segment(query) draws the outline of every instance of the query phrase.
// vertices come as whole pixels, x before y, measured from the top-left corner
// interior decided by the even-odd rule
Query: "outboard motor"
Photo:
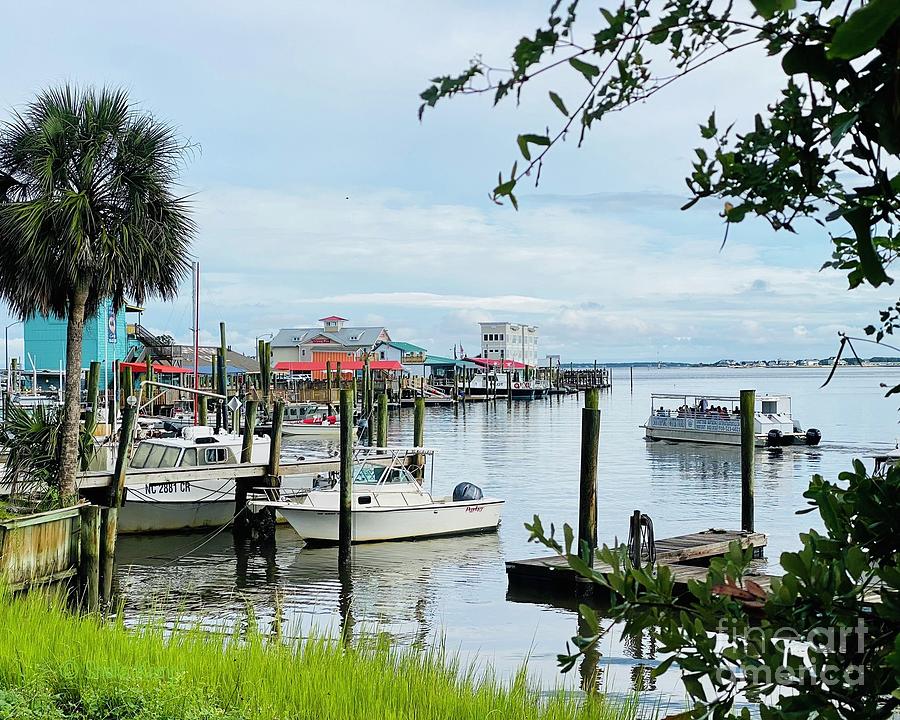
[[[769,447],[781,447],[784,443],[783,433],[777,429],[772,429],[767,433],[766,444]]]
[[[821,439],[821,432],[815,428],[811,428],[806,431],[805,440],[807,445],[814,446],[818,445]]]
[[[477,486],[469,482],[459,483],[454,489],[452,496],[453,502],[457,502],[479,500],[483,498],[482,490]]]

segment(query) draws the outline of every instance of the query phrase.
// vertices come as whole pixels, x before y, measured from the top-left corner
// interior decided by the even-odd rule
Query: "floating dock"
[[[754,548],[754,555],[760,554],[767,543],[767,537],[764,533],[711,529],[706,531],[663,539],[655,541],[657,566],[665,565],[672,573],[675,585],[685,589],[689,580],[704,581],[708,573],[708,561],[713,557],[724,555],[733,541],[740,541],[742,548]],[[574,593],[578,576],[564,557],[554,556],[506,562],[506,569],[510,591],[536,598],[542,594]],[[770,587],[772,575],[747,575],[766,590]],[[593,569],[602,574],[610,573],[611,567],[603,563],[597,563]]]

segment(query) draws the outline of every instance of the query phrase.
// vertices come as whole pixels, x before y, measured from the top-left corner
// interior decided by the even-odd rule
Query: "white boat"
[[[507,395],[507,373],[503,371],[488,370],[487,372],[477,371],[472,377],[469,385],[472,395],[481,395],[497,393],[499,395]],[[520,369],[509,372],[509,384],[513,399],[532,399],[543,396],[549,389],[549,384],[545,381],[537,379],[524,380],[524,374]]]
[[[432,537],[496,531],[504,501],[497,498],[484,497],[479,487],[467,482],[458,483],[451,496],[435,498],[410,471],[401,460],[410,454],[433,455],[433,451],[420,448],[387,450],[392,456],[392,461],[384,467],[367,462],[366,448],[357,448],[354,466],[352,497],[352,542],[357,543],[428,538]],[[252,502],[253,506],[269,506],[275,508],[308,544],[333,544],[338,542],[339,488],[333,477],[331,487],[314,489],[291,500],[276,502]],[[372,448],[372,451],[386,452],[384,448]]]
[[[741,442],[740,399],[735,397],[704,395],[652,394],[651,399],[651,413],[644,427],[647,440],[656,441],[710,443],[740,446]],[[777,447],[795,445],[818,445],[821,439],[821,432],[813,427],[804,431],[798,422],[792,418],[790,397],[785,395],[757,395],[754,410],[754,433],[756,447]]]
[[[152,438],[143,440],[135,447],[129,467],[138,469],[171,468],[159,481],[139,484],[129,483],[126,474],[125,498],[118,521],[120,533],[139,533],[220,527],[230,522],[234,515],[235,483],[231,473],[224,468],[222,476],[207,480],[178,480],[179,470],[187,471],[218,466],[227,466],[239,463],[242,441],[241,435],[221,433],[215,434],[212,427],[198,427],[184,428],[180,437]],[[268,461],[270,438],[255,435],[250,462],[261,463]],[[291,475],[284,478],[282,491],[288,493],[311,487],[311,475]]]
[[[335,413],[333,408],[317,403],[293,403],[285,406],[282,434],[286,436],[303,436],[340,435],[340,416]]]

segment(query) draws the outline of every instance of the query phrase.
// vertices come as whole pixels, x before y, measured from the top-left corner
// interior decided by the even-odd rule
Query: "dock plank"
[[[656,540],[656,565],[666,565],[672,572],[676,585],[684,587],[690,579],[704,580],[708,572],[707,566],[686,563],[706,560],[724,554],[733,541],[739,541],[744,548],[763,548],[767,542],[766,534],[712,529],[706,531]],[[567,586],[574,587],[577,576],[564,557],[555,555],[507,562],[506,567],[509,584],[544,586],[549,590]],[[752,575],[753,579],[764,587],[768,587],[772,579],[767,575]],[[594,569],[602,574],[610,573],[611,569],[607,564],[597,563]]]

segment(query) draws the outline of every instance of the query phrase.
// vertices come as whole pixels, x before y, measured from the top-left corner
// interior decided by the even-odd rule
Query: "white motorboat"
[[[356,543],[415,539],[495,531],[499,525],[503,499],[483,497],[481,489],[468,481],[455,486],[452,496],[436,497],[413,475],[402,460],[410,454],[433,455],[433,451],[420,448],[387,450],[393,459],[386,465],[375,465],[367,461],[367,450],[384,453],[386,448],[357,448],[354,465],[352,495],[352,541]],[[338,542],[339,509],[340,491],[333,474],[323,488],[316,482],[316,488],[287,501],[273,502],[264,501],[250,503],[258,507],[270,506],[276,509],[308,544],[333,544]]]
[[[293,403],[285,406],[282,434],[286,436],[340,435],[340,416],[335,413],[333,408],[323,404],[315,403]]]
[[[688,442],[736,445],[741,445],[740,398],[707,395],[653,394],[651,398],[651,413],[645,425],[646,439],[651,441]],[[755,402],[754,415],[754,427],[755,445],[759,447],[778,447],[794,445],[818,445],[821,439],[821,432],[813,427],[804,431],[798,422],[792,418],[790,397],[785,395],[758,395]]]
[[[215,434],[212,427],[193,426],[183,429],[180,437],[152,438],[143,440],[135,447],[129,467],[137,469],[172,469],[162,475],[159,481],[136,484],[126,481],[125,501],[119,513],[119,533],[137,533],[221,527],[233,519],[235,498],[235,479],[225,467],[239,463],[242,441],[241,435],[223,433]],[[179,472],[223,466],[222,475],[208,480],[179,480]],[[270,437],[254,436],[251,462],[262,463],[268,461]],[[311,487],[312,475],[293,475],[285,477],[282,491],[288,493]]]

